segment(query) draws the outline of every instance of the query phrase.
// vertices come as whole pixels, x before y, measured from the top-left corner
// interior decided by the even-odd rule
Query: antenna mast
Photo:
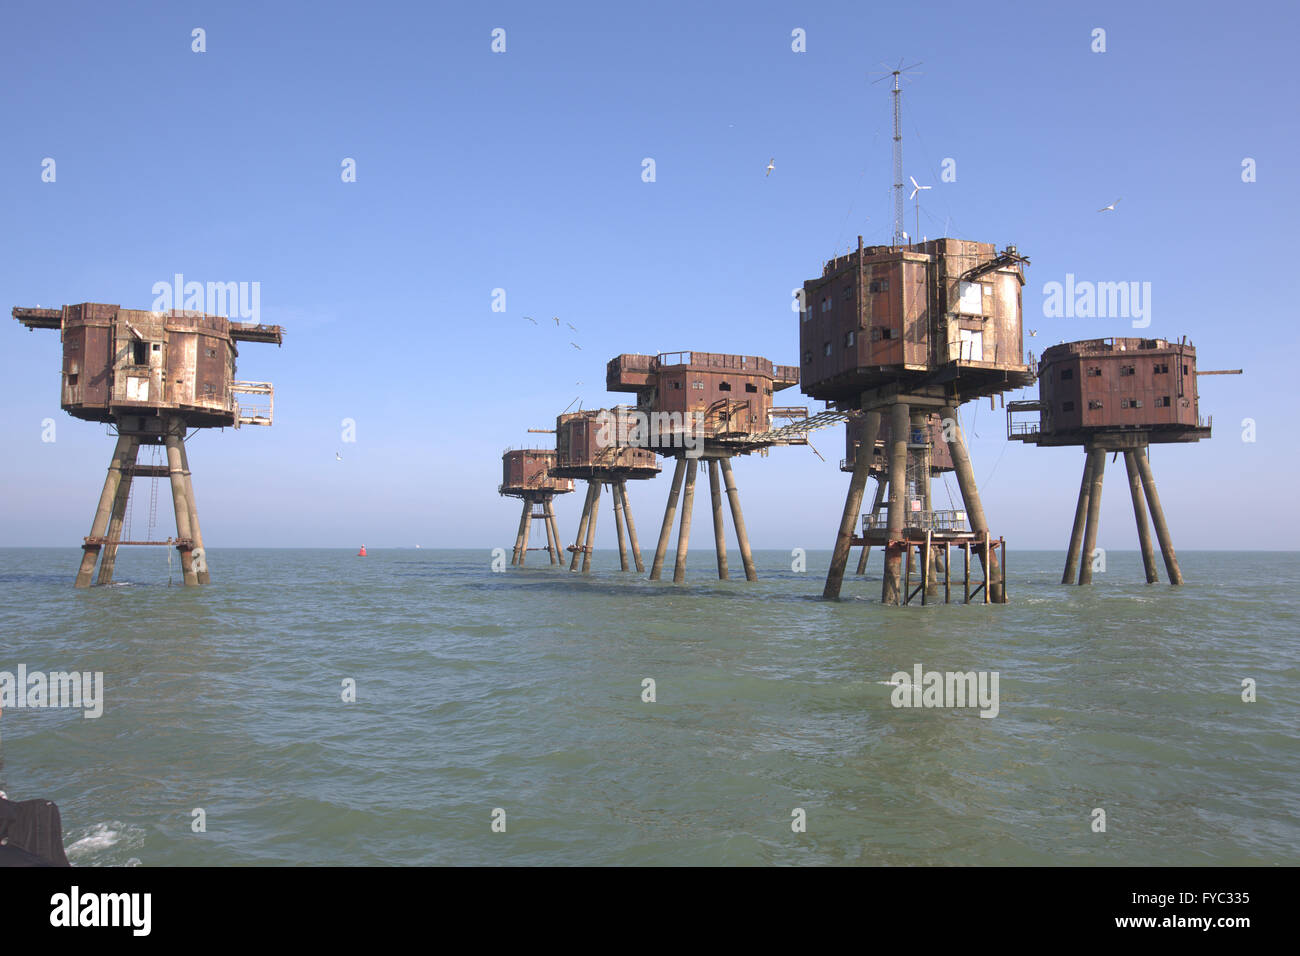
[[[904,245],[904,191],[902,157],[901,114],[901,75],[914,69],[919,63],[904,67],[901,59],[897,68],[886,67],[887,72],[873,83],[892,76],[893,116],[894,231],[893,242],[895,247]]]
[[[898,246],[904,245],[904,213],[901,120],[901,107],[900,70],[892,71],[894,83],[892,92],[893,100],[893,164],[894,186],[894,232],[893,245]]]

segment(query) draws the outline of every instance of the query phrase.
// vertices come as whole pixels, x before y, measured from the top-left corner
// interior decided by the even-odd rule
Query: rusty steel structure
[[[1149,444],[1194,442],[1211,437],[1212,421],[1199,416],[1197,374],[1226,374],[1222,372],[1197,372],[1195,348],[1189,342],[1136,338],[1103,338],[1065,343],[1045,349],[1038,367],[1039,400],[1007,403],[1008,438],[1040,446],[1083,446],[1087,454],[1061,583],[1084,584],[1092,583],[1106,454],[1123,454],[1147,583],[1159,582],[1147,513],[1149,507],[1170,585],[1181,585],[1183,578],[1153,477],[1149,459]]]
[[[556,495],[570,493],[574,488],[572,479],[555,476],[552,471],[556,463],[555,449],[527,448],[523,449],[508,449],[502,453],[503,480],[497,489],[500,495],[522,499],[522,511],[512,556],[512,565],[521,566],[525,564],[532,521],[543,520],[547,539],[547,547],[531,549],[547,551],[552,565],[562,564],[560,537],[553,507],[553,500]]]
[[[233,322],[222,316],[190,311],[159,312],[123,309],[113,304],[84,303],[55,309],[14,307],[13,317],[29,329],[60,330],[63,350],[61,404],[65,412],[82,420],[107,423],[117,432],[117,442],[89,535],[84,538],[82,561],[74,584],[78,588],[89,587],[102,551],[97,584],[112,583],[117,548],[122,545],[174,545],[179,553],[184,585],[193,586],[210,581],[186,448],[187,437],[200,428],[272,425],[274,390],[270,383],[236,381],[237,342],[282,344],[283,330],[278,326]],[[177,536],[164,540],[121,540],[134,477],[170,478]],[[137,464],[141,446],[163,446],[166,465]]]
[[[735,455],[764,454],[775,445],[806,444],[806,431],[822,422],[809,424],[807,409],[774,406],[773,394],[798,384],[800,370],[756,356],[685,351],[654,355],[622,354],[607,362],[606,381],[608,391],[636,393],[636,406],[624,408],[625,418],[638,426],[620,443],[647,449],[676,462],[649,580],[660,580],[680,499],[681,514],[673,576],[674,582],[684,582],[697,475],[701,461],[708,467],[718,574],[723,581],[730,578],[725,540],[722,489],[725,488],[747,581],[758,580],[731,461]],[[794,424],[776,428],[777,420],[788,420]]]
[[[983,590],[985,601],[1004,604],[1006,597],[999,552],[1005,553],[1005,541],[991,536],[956,411],[960,404],[1029,385],[1035,377],[1023,357],[1021,292],[1027,260],[1013,245],[999,252],[993,244],[945,238],[907,245],[865,246],[859,236],[857,250],[825,262],[821,276],[804,282],[800,315],[801,391],[852,415],[848,442],[875,449],[884,422],[889,421],[888,466],[885,477],[887,515],[882,523],[877,508],[864,517],[861,536],[854,534],[874,456],[856,459],[823,596],[838,599],[851,547],[882,545],[886,556],[881,602],[901,605],[912,601],[909,585],[913,551],[921,558],[922,602],[935,593],[935,551],[957,547],[980,558],[986,580],[972,593],[967,575],[967,601]],[[939,512],[926,507],[934,461],[950,460],[962,495],[964,510]],[[942,426],[937,434],[929,425],[936,414]],[[948,446],[937,454],[936,438]]]
[[[925,441],[918,443],[909,440],[907,513],[937,513],[955,529],[965,527],[965,511],[935,512],[931,500],[932,482],[925,478],[935,479],[954,470],[947,442],[943,440],[942,421],[937,413],[931,413],[927,419]],[[873,503],[863,518],[863,537],[856,575],[865,575],[871,545],[865,541],[865,532],[874,527],[886,527],[886,516],[882,511],[886,503],[891,441],[889,420],[881,419],[868,476],[876,480]],[[861,415],[855,415],[848,421],[845,433],[845,458],[840,461],[840,471],[851,473],[855,470],[860,441]],[[931,596],[937,593],[938,574],[943,570],[938,561],[936,548],[931,586]]]
[[[587,480],[588,488],[574,544],[568,548],[572,555],[569,571],[577,570],[580,556],[582,573],[589,573],[602,489],[608,485],[612,497],[621,571],[629,571],[628,549],[629,543],[636,571],[643,573],[645,569],[627,492],[627,480],[650,480],[661,471],[657,456],[653,450],[621,443],[635,426],[632,408],[621,406],[610,409],[583,410],[559,415],[556,421],[556,464],[549,470],[552,477]]]

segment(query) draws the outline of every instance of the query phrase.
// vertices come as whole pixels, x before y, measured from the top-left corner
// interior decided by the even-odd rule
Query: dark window
[[[1183,364],[1182,371],[1183,371],[1183,375],[1187,375],[1188,373],[1188,366],[1187,364]]]
[[[1061,380],[1063,381],[1072,380],[1073,376],[1073,369],[1067,369],[1069,368],[1061,370]]]
[[[1101,400],[1090,400],[1088,403],[1088,408],[1091,410],[1098,410],[1103,408],[1103,404]]]
[[[1143,401],[1134,399],[1130,401],[1130,407],[1135,408],[1143,408]]]
[[[757,393],[758,389],[757,386],[751,383],[745,383],[745,393]]]
[[[1170,396],[1164,396],[1157,399],[1157,407],[1170,407],[1171,405]]]
[[[1086,372],[1086,377],[1101,377],[1101,371],[1100,367],[1087,367]]]
[[[845,301],[851,300],[852,296],[853,290],[851,286],[845,286],[842,292],[842,296]]]
[[[214,393],[214,386],[210,383],[204,383],[204,393],[205,397],[212,397]]]
[[[1062,403],[1062,412],[1070,412],[1074,411],[1074,401],[1067,401]]]
[[[133,342],[133,364],[138,365],[148,365],[148,343],[142,342]]]
[[[870,337],[872,341],[876,341],[880,340],[881,336],[881,329],[878,327],[872,327]]]
[[[210,347],[205,350],[207,357],[212,358],[216,357],[216,349]]]
[[[674,381],[671,383],[673,389],[680,390],[683,384],[679,381]]]
[[[832,344],[828,341],[824,343],[824,355],[828,356],[832,355]]]
[[[1135,375],[1135,367],[1130,365],[1131,366],[1120,366],[1120,376],[1122,377]]]
[[[855,332],[852,329],[845,334],[845,346],[850,347],[854,345],[855,341]]]
[[[78,383],[78,374],[68,374],[68,382],[69,386],[76,386]]]
[[[1153,365],[1153,374],[1168,374],[1168,367],[1167,363],[1161,363]]]
[[[723,381],[724,382],[720,382],[718,387],[720,391],[728,392],[732,390],[731,383]]]
[[[160,351],[161,345],[160,347],[160,343],[154,343],[152,346],[152,350],[155,351]]]
[[[885,279],[883,280],[877,280],[869,282],[868,291],[874,293],[887,292],[889,289],[889,281]]]
[[[811,363],[812,354],[811,351],[805,351],[803,354],[803,364],[807,365]]]

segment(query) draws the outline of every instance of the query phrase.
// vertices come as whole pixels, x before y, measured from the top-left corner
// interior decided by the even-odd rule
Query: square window
[[[1091,410],[1098,410],[1103,408],[1103,404],[1101,400],[1090,400],[1087,407]]]
[[[1100,367],[1087,367],[1086,372],[1086,377],[1101,377],[1101,371]]]
[[[1170,407],[1171,405],[1170,396],[1164,396],[1157,399],[1157,407]]]
[[[852,299],[852,295],[853,291],[852,286],[845,286],[842,291],[842,297],[844,301],[848,301]]]
[[[852,329],[845,334],[845,343],[846,347],[852,347],[855,343],[855,332]]]
[[[1120,371],[1120,376],[1122,377],[1135,375],[1135,367],[1130,365],[1131,366],[1121,366]]]
[[[745,393],[757,393],[757,386],[751,383],[745,383]]]

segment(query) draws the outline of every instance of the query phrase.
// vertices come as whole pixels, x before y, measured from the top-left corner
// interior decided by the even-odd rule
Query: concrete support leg
[[[208,584],[210,580],[207,556],[203,541],[193,489],[192,474],[188,460],[186,444],[183,440],[180,446],[182,466],[184,470],[186,491],[190,512],[191,529],[194,543],[192,558],[199,584]]]
[[[569,571],[576,571],[585,543],[585,538],[591,512],[594,483],[589,481],[577,533],[575,538],[574,549],[569,567]]]
[[[725,537],[722,494],[720,483],[720,468],[717,460],[710,460],[708,464],[715,545],[719,579],[729,580],[729,573]]]
[[[1147,451],[1144,449],[1135,453],[1135,457],[1160,546],[1169,579],[1171,585],[1182,585],[1184,581],[1176,556],[1169,531],[1154,481]]]
[[[722,458],[720,464],[736,534],[747,581],[757,581],[757,575],[737,488],[729,458]]]
[[[879,410],[873,410],[866,414],[859,428],[859,440],[855,458],[855,463],[833,551],[823,594],[824,599],[839,599],[844,573],[851,549],[853,534],[859,522],[866,483],[868,479],[881,418]],[[861,566],[865,566],[866,548],[864,544]]]
[[[678,501],[686,469],[685,458],[677,458],[669,495],[649,579],[653,581],[660,580],[668,543],[676,513]]]
[[[966,447],[955,409],[949,405],[941,409],[942,419],[953,421],[952,438],[949,448],[963,501],[973,531],[981,535],[987,534],[989,529],[980,498],[970,457]],[[981,555],[990,584],[990,600],[994,603],[1004,603],[1001,575],[996,556],[993,551],[986,549]]]
[[[882,603],[888,605],[902,605],[904,596],[901,592],[902,563],[904,548],[900,543],[903,537],[906,501],[906,482],[907,442],[910,431],[910,408],[906,403],[896,403],[891,410],[891,441],[889,459],[889,491],[887,529],[889,542],[885,550],[885,567],[882,585]]]
[[[1085,466],[1076,505],[1076,510],[1067,552],[1067,558],[1061,584],[1073,584],[1077,571],[1080,551],[1081,551],[1092,483],[1093,456],[1089,451],[1085,457]]]
[[[629,570],[626,538],[623,519],[624,513],[624,504],[620,489],[621,482],[617,480],[610,483],[610,488],[613,505],[620,565],[620,570],[624,572]]]
[[[529,498],[524,500],[524,511],[523,536],[521,544],[520,559],[520,566],[525,565],[531,531],[534,504],[533,499]]]
[[[129,447],[122,458],[121,467],[121,477],[115,494],[98,576],[96,582],[100,586],[112,584],[116,555],[132,485],[132,468],[137,461],[139,444],[138,438],[131,438]]]
[[[165,440],[177,533],[183,581],[185,586],[197,586],[199,582],[192,560],[193,535],[190,520],[190,505],[186,490],[185,473],[182,463],[182,450],[185,428],[183,419],[174,416],[167,421]]]
[[[687,555],[692,519],[693,503],[698,464],[696,458],[687,461],[687,470],[682,501],[682,511],[678,536],[673,579],[675,584],[683,582],[685,577]]]
[[[1158,583],[1158,575],[1155,562],[1154,551],[1147,511],[1144,499],[1140,475],[1136,459],[1137,452],[1127,449],[1124,453],[1124,458],[1143,562],[1147,584]]]
[[[582,573],[589,573],[592,553],[594,552],[595,534],[602,487],[602,481],[591,481],[593,491],[586,540],[582,561]]]
[[[887,478],[882,474],[877,477],[876,489],[870,514],[874,518],[879,512],[883,504]],[[870,552],[870,545],[864,542],[861,553],[856,573],[859,576],[864,575]]]
[[[623,503],[623,512],[628,534],[629,543],[637,572],[643,573],[645,570],[637,536],[635,525],[630,507],[630,501],[625,480],[619,480],[618,485],[618,491]]]
[[[548,497],[541,500],[542,508],[540,515],[543,521],[547,544],[547,552],[550,560],[550,564],[553,565],[557,563],[557,552],[556,543],[553,538],[550,520],[550,505]],[[538,515],[534,511],[534,518],[529,520],[534,520]]]
[[[558,527],[558,523],[553,506],[553,500],[548,498],[547,503],[547,522],[555,548],[555,564],[563,567],[564,564],[562,540]]]
[[[1078,581],[1079,585],[1091,584],[1093,579],[1093,560],[1099,529],[1099,515],[1103,486],[1106,451],[1099,449],[1090,449],[1089,456],[1092,461],[1090,468],[1092,476],[1083,545],[1080,561]]]
[[[106,535],[112,514],[115,497],[122,478],[122,465],[128,453],[132,440],[127,436],[120,434],[108,470],[89,536],[98,540]],[[89,587],[101,548],[99,543],[83,543],[83,556],[74,587],[81,588]]]

